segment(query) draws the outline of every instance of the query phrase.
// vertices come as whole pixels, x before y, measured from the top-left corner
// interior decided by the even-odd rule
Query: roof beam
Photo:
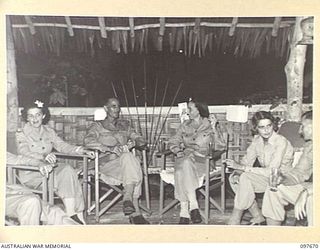
[[[31,34],[34,35],[36,33],[35,28],[30,16],[24,16],[26,22],[29,28]]]
[[[66,22],[69,35],[72,37],[74,36],[74,33],[70,17],[69,16],[65,16],[65,20]]]
[[[281,17],[275,17],[274,24],[273,22],[272,36],[275,37],[278,35],[278,31],[281,23]]]
[[[103,38],[107,38],[107,34],[106,30],[105,21],[104,17],[98,17],[98,20],[100,28],[101,37]]]
[[[273,23],[238,23],[237,26],[239,28],[273,28]],[[231,27],[231,23],[222,23],[204,22],[200,22],[200,26],[206,27],[210,27],[225,28]],[[67,25],[62,23],[33,23],[34,27],[56,27],[67,28]],[[195,22],[187,22],[185,23],[166,23],[164,27],[180,27],[182,28],[188,26],[190,27],[195,26]],[[99,30],[100,26],[88,25],[72,24],[73,29],[80,29]],[[159,28],[161,24],[157,23],[152,24],[148,24],[138,25],[134,27],[134,30],[141,30],[147,28]],[[106,31],[126,30],[130,31],[130,27],[122,26],[115,26],[113,27],[106,27]],[[295,23],[291,21],[282,21],[279,28],[291,27]],[[28,24],[12,24],[12,28],[29,28]]]
[[[235,32],[236,27],[238,22],[238,17],[233,17],[229,32],[229,36],[233,36]]]

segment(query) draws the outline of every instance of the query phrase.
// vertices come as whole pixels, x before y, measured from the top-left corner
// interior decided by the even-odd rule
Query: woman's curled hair
[[[251,120],[252,122],[253,129],[252,129],[255,134],[257,133],[257,127],[260,120],[267,119],[271,121],[273,125],[273,130],[276,131],[278,130],[278,127],[277,122],[275,118],[270,112],[264,111],[257,111],[253,116]]]
[[[201,117],[204,118],[204,117],[208,118],[210,114],[209,112],[208,105],[204,103],[196,101],[195,100],[190,98],[188,102],[189,103],[191,102],[195,104],[195,106],[198,110]]]
[[[28,110],[34,108],[36,108],[41,109],[42,113],[43,113],[44,117],[42,121],[42,124],[47,124],[50,119],[51,116],[48,107],[41,101],[36,99],[36,100],[24,106],[21,112],[22,117],[25,122],[27,122]]]

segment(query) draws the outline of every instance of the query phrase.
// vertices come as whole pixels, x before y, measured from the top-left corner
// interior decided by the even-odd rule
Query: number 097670
[[[300,244],[300,248],[305,249],[317,249],[318,248],[318,244],[313,244],[315,243],[311,244]]]

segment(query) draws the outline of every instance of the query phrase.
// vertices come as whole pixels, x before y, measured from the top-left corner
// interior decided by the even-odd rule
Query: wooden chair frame
[[[45,175],[42,178],[42,190],[28,188],[33,192],[41,195],[43,200],[49,203],[49,204],[53,204],[54,202],[54,172],[53,174],[54,168],[53,170],[50,174],[49,172],[48,180]],[[8,179],[7,183],[10,184],[17,184],[18,180],[19,184],[24,185],[20,180],[19,175],[17,171],[32,171],[39,172],[39,168],[38,167],[22,165],[15,165],[7,164],[7,175]]]
[[[101,216],[111,208],[115,204],[116,204],[123,195],[123,190],[117,186],[113,185],[103,182],[105,184],[110,188],[104,195],[100,197],[100,181],[99,160],[107,154],[98,152],[100,151],[95,149],[95,163],[94,174],[95,196],[95,202],[87,208],[89,212],[95,211],[95,218],[96,222],[99,222]],[[139,149],[142,153],[142,168],[145,191],[146,207],[141,204],[138,206],[149,214],[151,214],[150,207],[150,201],[149,186],[148,175],[147,162],[146,149]],[[116,195],[104,208],[100,208],[101,203],[115,193]],[[134,149],[133,151],[134,155],[135,153]]]
[[[204,212],[200,210],[201,215],[204,219],[205,223],[207,224],[209,223],[210,209],[210,204],[216,207],[221,213],[225,213],[225,167],[222,163],[220,171],[210,171],[210,161],[213,161],[212,157],[208,156],[206,158],[206,167],[204,183],[202,186],[197,189],[205,198],[205,207]],[[164,207],[164,182],[160,177],[160,193],[159,210],[159,214],[160,218],[169,210],[174,206],[180,202],[178,200],[174,200]],[[173,154],[170,150],[166,150],[161,153],[157,153],[157,156],[161,158],[162,163],[161,170],[166,170],[166,160],[167,156]],[[221,193],[221,199],[220,204],[210,196],[210,191],[220,187]],[[215,183],[211,185],[212,182],[216,182]]]
[[[81,172],[82,172],[83,176],[82,186],[83,190],[84,201],[85,207],[84,212],[85,210],[84,217],[86,220],[89,211],[91,196],[91,189],[89,184],[88,169],[88,162],[90,158],[90,156],[85,154],[67,154],[58,152],[54,152],[55,155],[59,158],[69,159],[73,159],[77,160],[82,159],[83,164],[83,168]]]

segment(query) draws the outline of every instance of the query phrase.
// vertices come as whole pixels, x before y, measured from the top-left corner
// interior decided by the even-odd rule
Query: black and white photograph
[[[245,228],[250,230],[272,228],[312,228],[315,224],[316,212],[314,208],[313,181],[313,107],[314,15],[278,15],[234,16],[126,15],[107,15],[31,14],[5,14],[6,68],[6,167],[3,171],[5,187],[3,223],[5,228],[35,227],[47,229],[51,227],[83,228],[126,225],[136,229],[143,225],[144,231],[154,226],[181,229],[202,227],[212,230],[216,228]]]

